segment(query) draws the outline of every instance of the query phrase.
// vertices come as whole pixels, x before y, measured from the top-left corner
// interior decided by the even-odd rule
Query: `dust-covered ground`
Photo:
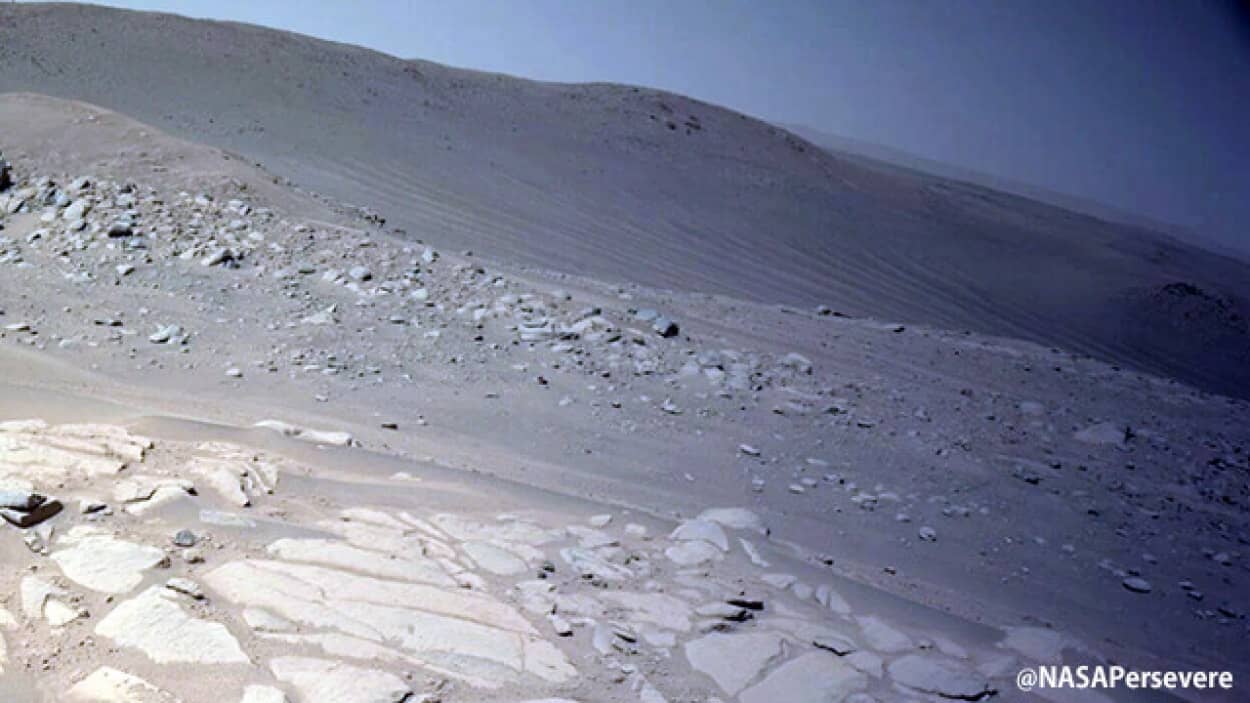
[[[1029,342],[710,295],[622,285],[430,246],[380,227],[377,217],[285,183],[233,154],[186,142],[98,107],[27,94],[0,97],[0,122],[14,182],[0,201],[0,482],[12,527],[1,532],[0,623],[3,700],[214,701],[741,701],[1032,699],[1015,689],[1015,671],[1039,663],[1113,663],[1144,669],[1230,670],[1245,677],[1248,406],[1244,402]],[[1140,692],[1088,693],[1086,700],[1140,700]],[[1237,701],[1236,689],[1195,698]]]

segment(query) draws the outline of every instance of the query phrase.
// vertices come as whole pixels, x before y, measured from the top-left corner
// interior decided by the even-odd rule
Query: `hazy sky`
[[[673,90],[778,122],[794,123],[1069,193],[1220,234],[1223,241],[1250,250],[1250,28],[1233,3],[1198,0],[399,0],[314,1],[302,0],[136,0],[106,4],[257,23],[374,48],[395,55],[548,80],[625,82]]]

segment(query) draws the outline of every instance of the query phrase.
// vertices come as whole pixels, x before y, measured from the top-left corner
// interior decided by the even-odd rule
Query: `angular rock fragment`
[[[120,646],[138,649],[157,664],[187,663],[192,664],[248,664],[250,660],[224,625],[192,617],[177,604],[176,596],[161,586],[152,586],[133,598],[120,604],[100,621],[95,629],[97,635],[111,639]]]
[[[723,552],[728,551],[729,547],[728,539],[724,531],[719,524],[707,520],[697,519],[683,522],[670,534],[670,539],[677,541],[702,541],[715,546]]]
[[[62,505],[57,499],[46,499],[42,496],[37,496],[42,500],[31,509],[0,508],[0,517],[14,526],[24,529],[38,524],[58,514],[62,510]]]

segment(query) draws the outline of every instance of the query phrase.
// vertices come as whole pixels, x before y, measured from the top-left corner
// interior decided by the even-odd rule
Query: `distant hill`
[[[1105,220],[1172,236],[1212,250],[1224,255],[1250,260],[1250,249],[1234,250],[1206,235],[1181,225],[1161,221],[1089,199],[1056,191],[1032,184],[914,155],[899,149],[833,134],[803,125],[780,123],[778,125],[829,151],[841,156],[862,157],[878,164],[897,167],[1013,194]]]

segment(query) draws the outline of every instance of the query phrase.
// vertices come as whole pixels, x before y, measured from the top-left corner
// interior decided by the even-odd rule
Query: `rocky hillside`
[[[783,130],[715,106],[654,90],[613,85],[556,85],[449,68],[256,27],[73,5],[20,4],[0,7],[0,91],[30,91],[88,100],[192,139],[240,153],[301,186],[377,212],[409,237],[499,260],[678,290],[716,293],[759,302],[822,305],[851,314],[1025,338],[1176,378],[1225,394],[1250,395],[1247,335],[1216,330],[1180,336],[1153,322],[1174,309],[1140,310],[1154,299],[1139,292],[1178,283],[1196,287],[1232,305],[1232,313],[1244,316],[1250,278],[1248,266],[1155,235],[973,186],[869,165],[823,152]]]

